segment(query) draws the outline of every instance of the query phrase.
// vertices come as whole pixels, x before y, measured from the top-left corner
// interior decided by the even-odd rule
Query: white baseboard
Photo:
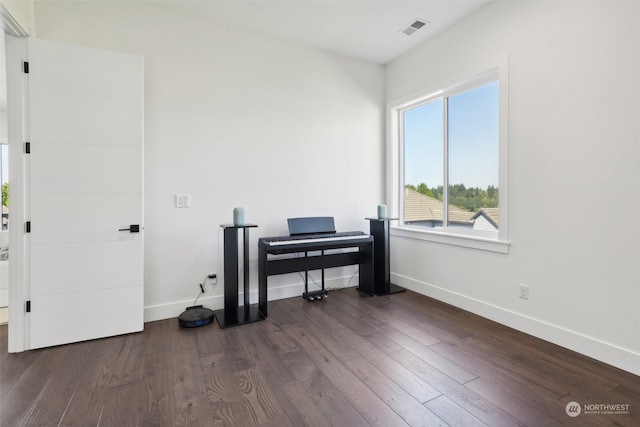
[[[177,317],[189,306],[193,305],[194,300],[189,300],[144,307],[144,323],[148,322],[167,319]],[[304,290],[304,283],[293,284],[276,286],[268,288],[268,301],[272,301],[294,297],[301,297]],[[224,308],[224,298],[222,295],[214,296],[206,296],[206,294],[198,297],[197,304],[215,311]],[[351,276],[328,279],[325,280],[326,289],[335,289],[350,286],[350,281],[357,284],[357,273],[355,278]],[[250,298],[251,303],[258,302],[258,290],[252,288]],[[239,301],[243,300],[243,293],[239,292]]]
[[[188,307],[193,305],[194,301],[193,299],[186,301],[182,301],[156,305],[150,306],[145,306],[144,311],[144,323],[172,318],[176,318]],[[217,310],[223,307],[223,297],[219,296],[209,297],[205,296],[201,296],[197,302],[198,305],[202,305],[213,310]]]
[[[640,376],[640,354],[604,341],[537,319],[509,310],[460,294],[404,276],[392,273],[390,281],[405,288],[465,310],[525,333],[577,352],[634,374]]]

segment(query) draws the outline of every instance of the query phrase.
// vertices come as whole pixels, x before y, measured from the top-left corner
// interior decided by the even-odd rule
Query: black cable
[[[200,294],[199,292],[192,305],[193,306],[195,306],[199,297],[202,293],[201,291]]]
[[[201,292],[199,292],[192,305],[193,306],[195,306],[200,296],[201,295],[205,293],[204,288],[204,284],[209,276],[208,275],[203,279],[202,283],[199,284]]]

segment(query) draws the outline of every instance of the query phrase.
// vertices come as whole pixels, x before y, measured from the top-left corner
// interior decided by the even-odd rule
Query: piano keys
[[[259,246],[261,241],[268,248],[268,252],[274,254],[280,253],[295,252],[311,251],[327,249],[335,249],[343,244],[347,247],[356,246],[359,241],[367,242],[371,236],[359,231],[354,232],[326,233],[304,235],[282,236],[263,238],[259,239]]]

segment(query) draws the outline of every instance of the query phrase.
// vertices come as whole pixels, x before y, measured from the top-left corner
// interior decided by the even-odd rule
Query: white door
[[[139,331],[143,330],[143,57],[34,39],[28,41],[28,119],[29,154],[25,154],[27,183],[26,214],[31,226],[26,238],[30,310],[27,314],[27,348],[37,348]],[[139,226],[139,232],[128,232],[131,225]]]

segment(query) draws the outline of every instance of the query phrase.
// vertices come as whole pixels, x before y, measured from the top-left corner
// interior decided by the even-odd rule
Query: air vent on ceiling
[[[401,31],[402,33],[407,35],[411,35],[423,27],[428,23],[428,21],[420,19],[415,19],[412,23]]]

